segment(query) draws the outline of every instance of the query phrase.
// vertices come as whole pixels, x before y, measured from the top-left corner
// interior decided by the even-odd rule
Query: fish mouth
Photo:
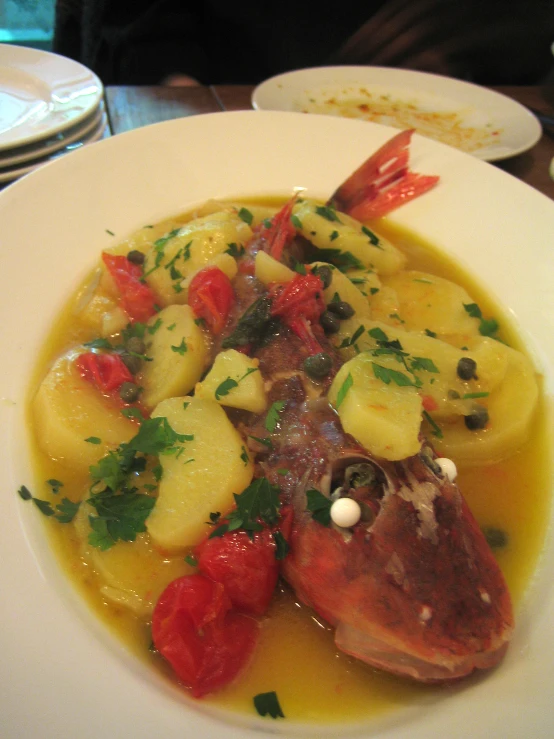
[[[403,677],[407,677],[420,682],[433,683],[458,680],[479,669],[489,669],[501,661],[508,649],[508,642],[503,642],[496,649],[480,652],[456,659],[444,654],[437,653],[432,661],[423,658],[363,632],[349,624],[343,622],[338,625],[335,634],[335,644],[339,650],[372,666]]]

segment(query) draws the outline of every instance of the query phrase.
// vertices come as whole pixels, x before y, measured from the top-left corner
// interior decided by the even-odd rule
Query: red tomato
[[[379,218],[431,189],[439,180],[438,176],[421,175],[410,171],[408,167],[410,141],[414,131],[405,129],[388,141],[353,173],[338,189],[333,195],[330,202],[334,207],[361,221]]]
[[[180,680],[190,688],[194,696],[198,697],[221,688],[232,681],[249,660],[255,646],[259,627],[256,621],[247,616],[231,610],[231,604],[222,585],[199,574],[179,578],[171,582],[161,595],[154,609],[152,623],[152,636],[155,647],[170,664]]]
[[[94,385],[103,392],[109,393],[117,389],[125,382],[134,382],[134,378],[118,354],[99,354],[91,352],[87,352],[79,355],[75,362],[76,367],[83,378]]]
[[[312,355],[324,351],[314,335],[313,328],[319,331],[319,320],[326,307],[322,296],[323,286],[321,279],[316,275],[309,273],[305,275],[297,275],[289,282],[284,285],[279,284],[272,287],[270,293],[273,299],[271,312],[273,316],[278,316],[303,342]]]
[[[252,540],[245,531],[229,532],[220,537],[208,538],[195,548],[199,570],[213,580],[222,584],[234,607],[243,612],[256,616],[264,615],[269,605],[277,582],[279,571],[279,563],[275,557],[275,545],[271,532],[267,529],[255,533]]]
[[[264,249],[271,256],[280,262],[284,247],[292,240],[296,233],[295,229],[291,222],[292,211],[297,199],[297,194],[292,199],[285,204],[273,217],[269,225],[263,224],[259,230],[259,236],[267,241]]]
[[[427,395],[421,395],[422,403],[424,411],[433,411],[438,410],[439,406],[437,402],[433,396]]]
[[[110,254],[103,252],[102,258],[120,293],[121,297],[120,305],[132,321],[145,322],[156,313],[155,305],[156,301],[155,295],[149,286],[142,282],[143,272],[142,267],[129,261],[126,257]]]
[[[204,319],[212,333],[219,334],[223,329],[230,311],[234,303],[235,298],[231,282],[227,276],[217,267],[208,267],[201,270],[193,277],[188,290],[188,303],[198,317]]]

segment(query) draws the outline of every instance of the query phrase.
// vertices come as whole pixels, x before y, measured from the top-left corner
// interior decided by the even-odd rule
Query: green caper
[[[331,312],[335,315],[342,320],[347,319],[353,316],[355,312],[353,308],[348,302],[344,301],[335,301],[337,302],[332,302],[327,306],[327,310]]]
[[[452,400],[456,400],[461,398],[460,393],[455,390],[451,389],[449,389],[447,393],[448,399]]]
[[[140,392],[140,388],[136,384],[129,382],[124,382],[119,389],[119,393],[120,397],[124,402],[131,403],[137,400]]]
[[[146,351],[145,342],[137,336],[133,336],[126,341],[125,347],[127,351],[131,353],[136,354],[144,355]]]
[[[304,361],[304,370],[310,377],[318,379],[328,375],[333,365],[332,357],[328,353],[320,352],[320,353],[307,357]]]
[[[475,405],[470,414],[465,416],[464,420],[466,427],[470,430],[480,430],[486,427],[489,420],[489,414],[487,408],[481,405]]]
[[[127,259],[131,262],[135,264],[140,265],[144,264],[145,258],[145,254],[138,250],[131,250],[127,255]]]
[[[135,356],[124,352],[120,355],[123,362],[132,374],[138,373],[142,365],[142,361],[139,356]]]
[[[498,549],[506,547],[508,543],[508,535],[504,530],[490,526],[482,529],[484,535],[491,549]]]
[[[324,289],[327,289],[330,285],[332,281],[332,272],[331,268],[325,265],[321,265],[314,268],[314,273],[321,279]]]
[[[326,334],[333,334],[338,332],[340,328],[340,319],[335,315],[327,310],[322,313],[320,319],[320,323],[324,330]]]
[[[460,379],[465,380],[469,380],[475,377],[476,373],[477,366],[476,361],[468,357],[462,357],[459,361],[457,365],[457,374]]]

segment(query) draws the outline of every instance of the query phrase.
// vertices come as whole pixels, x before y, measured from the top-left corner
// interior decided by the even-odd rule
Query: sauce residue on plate
[[[396,97],[380,89],[370,90],[365,86],[339,88],[306,92],[306,97],[295,101],[294,108],[297,112],[324,114],[371,121],[402,129],[415,129],[418,134],[441,142],[467,152],[471,152],[497,143],[502,130],[489,121],[474,121],[476,114],[474,110],[452,106],[449,102],[427,96]]]

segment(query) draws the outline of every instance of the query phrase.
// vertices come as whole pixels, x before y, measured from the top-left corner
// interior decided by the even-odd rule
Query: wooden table
[[[251,109],[250,97],[253,88],[249,86],[228,85],[204,87],[107,87],[105,97],[111,130],[115,134],[153,123],[181,117],[213,112]],[[538,143],[530,151],[495,164],[501,168],[554,199],[554,182],[549,175],[549,166],[554,154],[554,128],[544,131]],[[535,87],[500,87],[492,88],[521,103],[554,118],[554,98],[549,90]]]

